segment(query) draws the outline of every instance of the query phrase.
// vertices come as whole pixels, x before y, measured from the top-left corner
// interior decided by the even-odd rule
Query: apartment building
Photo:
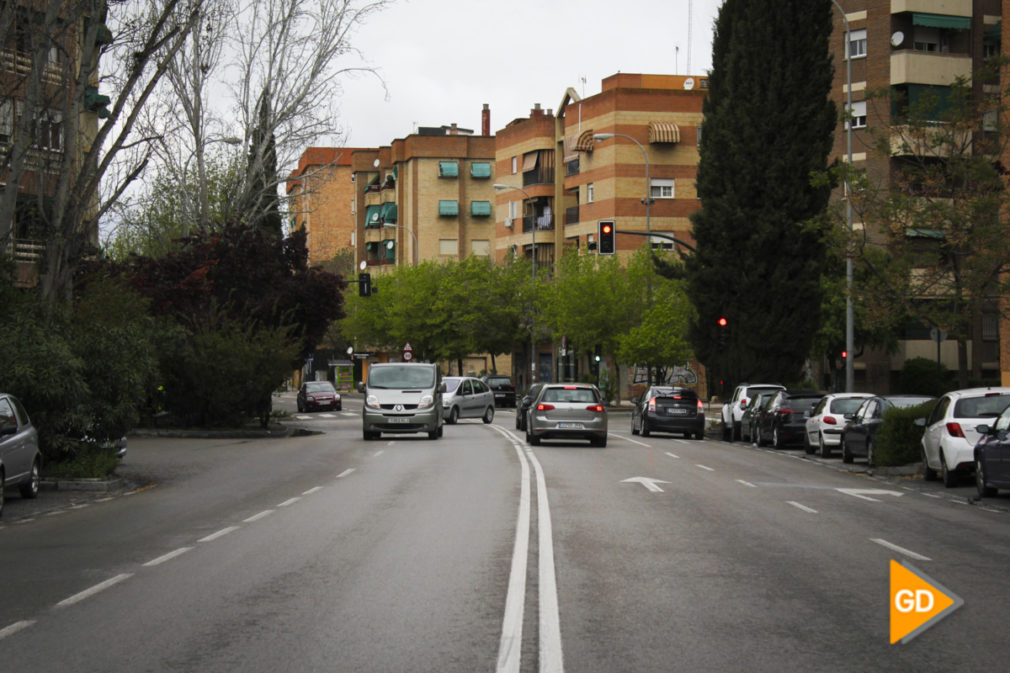
[[[292,230],[303,228],[307,234],[308,261],[310,265],[316,265],[333,260],[338,254],[355,250],[357,231],[357,201],[351,161],[352,154],[360,148],[309,147],[300,157],[298,167],[288,178],[286,188],[289,199],[290,226]]]
[[[833,97],[840,109],[844,109],[851,86],[852,158],[854,166],[864,168],[874,181],[885,184],[901,167],[904,158],[897,152],[883,157],[872,150],[873,131],[895,133],[907,106],[922,101],[937,101],[937,106],[944,106],[952,82],[959,77],[969,78],[990,56],[1005,53],[1006,5],[995,0],[837,0],[842,12],[835,12],[831,49],[836,63]],[[898,354],[868,351],[854,360],[855,388],[888,392],[905,361],[913,357],[937,358],[937,346],[927,325],[910,324],[902,334]],[[981,336],[969,345],[970,360],[987,379],[1000,376],[1000,334],[1008,335],[1008,329],[1000,330],[999,310],[995,299],[986,309],[974,334]],[[957,342],[945,340],[939,344],[940,359],[949,370],[957,370]],[[846,123],[841,122],[835,135],[833,155],[843,160],[848,156]],[[993,91],[999,84],[973,81],[972,88],[977,95]],[[874,233],[869,225],[865,230],[872,241]],[[864,223],[856,221],[853,228],[861,230]],[[847,65],[851,70],[851,84],[848,80]],[[1010,368],[1005,357],[1002,369]],[[848,34],[841,13],[848,21]],[[873,95],[884,90],[888,96]],[[1006,382],[1009,372],[1002,374]]]

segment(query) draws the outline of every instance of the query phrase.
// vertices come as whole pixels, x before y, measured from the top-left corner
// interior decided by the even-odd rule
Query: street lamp
[[[847,355],[845,359],[845,392],[852,392],[854,388],[854,369],[853,365],[854,343],[854,310],[852,298],[853,284],[853,265],[852,258],[847,245],[846,260],[846,304],[845,351]],[[852,139],[852,92],[851,57],[849,43],[850,28],[847,17],[843,9],[836,0],[831,0],[841,15],[845,30],[843,38],[843,53],[846,63],[846,135],[848,170],[851,171],[853,162]],[[853,216],[849,176],[847,171],[845,183],[846,213],[848,231],[851,237],[853,229]]]
[[[534,383],[536,376],[534,323],[535,314],[531,303],[530,326],[530,384]],[[535,299],[536,293],[536,221],[534,216],[531,223],[531,245],[532,277],[533,299]],[[527,200],[532,200],[527,192],[521,188],[509,185],[499,183],[495,183],[493,186],[496,191],[502,191],[513,190],[521,192]]]
[[[402,229],[410,233],[413,238],[414,243],[413,250],[414,266],[418,267],[418,240],[416,234],[409,228],[393,223],[388,223],[384,222],[382,225],[383,228],[393,228]]]
[[[645,166],[646,195],[642,201],[645,205],[646,209],[646,231],[650,251],[652,248],[650,214],[650,204],[654,201],[651,197],[651,184],[649,174],[649,162],[647,153],[644,147],[634,138],[628,135],[619,133],[597,133],[593,135],[594,141],[600,141],[616,137],[622,137],[632,141],[637,145],[642,152]]]

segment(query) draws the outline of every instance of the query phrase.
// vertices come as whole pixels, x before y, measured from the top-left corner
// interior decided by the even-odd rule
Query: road
[[[1010,497],[1001,496],[982,507],[937,485],[915,480],[879,480],[840,469],[840,462],[721,441],[631,436],[624,416],[613,414],[609,447],[548,441],[534,450],[515,433],[511,410],[500,410],[493,426],[470,420],[447,428],[442,440],[405,436],[362,441],[356,400],[347,400],[344,413],[299,415],[288,421],[321,433],[289,439],[133,439],[122,472],[147,487],[112,497],[94,498],[33,516],[12,496],[0,528],[0,669],[24,671],[525,671],[1002,671],[1010,653],[1004,626],[1009,610]],[[906,645],[889,645],[889,560],[906,560],[963,598],[965,605]]]

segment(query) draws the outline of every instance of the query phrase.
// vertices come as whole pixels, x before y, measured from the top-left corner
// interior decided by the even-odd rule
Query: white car
[[[749,404],[762,392],[773,392],[786,389],[780,384],[749,384],[745,383],[737,386],[730,401],[724,403],[721,412],[722,436],[725,441],[732,441],[741,439],[742,416]]]
[[[981,424],[992,423],[1010,404],[1010,387],[992,387],[967,389],[950,392],[942,396],[925,422],[925,428],[921,442],[926,480],[934,480],[941,474],[945,486],[950,487],[956,485],[958,473],[971,473],[974,469],[974,448],[980,437],[975,427]]]
[[[874,395],[867,393],[833,393],[827,395],[815,406],[806,422],[806,432],[804,447],[807,454],[813,454],[816,449],[821,457],[830,457],[833,448],[840,446],[842,433],[846,425],[865,400]]]

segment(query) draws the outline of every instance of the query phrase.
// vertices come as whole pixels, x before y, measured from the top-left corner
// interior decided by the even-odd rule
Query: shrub
[[[921,458],[921,439],[923,432],[923,427],[915,424],[915,420],[928,416],[936,402],[929,401],[922,404],[905,408],[892,407],[884,412],[876,440],[874,455],[876,466],[898,466],[918,462]]]
[[[919,357],[907,359],[901,371],[897,388],[898,393],[918,395],[930,395],[938,397],[950,389],[950,372],[944,367],[933,360],[926,358]]]

